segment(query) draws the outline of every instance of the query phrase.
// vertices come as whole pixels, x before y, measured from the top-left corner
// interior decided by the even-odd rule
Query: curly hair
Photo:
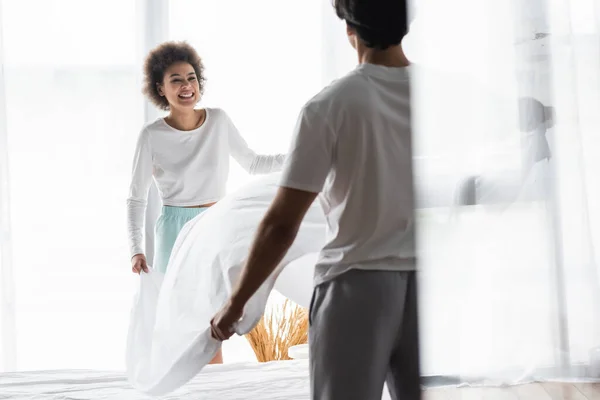
[[[380,50],[384,50],[392,46],[400,44],[403,38],[407,34],[408,28],[408,15],[407,5],[405,0],[333,0],[333,6],[338,17],[346,22],[348,26],[354,29],[359,37],[365,44],[368,47]]]
[[[163,110],[169,110],[170,106],[166,98],[160,95],[157,86],[163,83],[165,71],[172,65],[179,62],[184,62],[188,63],[194,68],[199,86],[199,96],[203,94],[205,78],[204,75],[204,67],[201,58],[193,47],[186,42],[167,42],[160,45],[151,51],[145,59],[144,68],[144,76],[143,93],[154,105]]]

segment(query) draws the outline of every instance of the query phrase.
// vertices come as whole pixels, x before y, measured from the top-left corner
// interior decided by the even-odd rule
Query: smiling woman
[[[283,155],[258,155],[250,149],[227,114],[222,109],[214,108],[195,109],[197,104],[202,98],[204,78],[202,61],[195,49],[185,42],[168,42],[157,47],[147,56],[144,67],[144,93],[155,106],[170,113],[164,118],[160,118],[144,126],[139,136],[135,151],[129,195],[127,200],[129,243],[132,269],[133,273],[146,273],[149,268],[143,246],[143,233],[148,193],[153,178],[156,183],[164,206],[155,226],[155,252],[152,266],[161,273],[166,271],[173,246],[181,229],[185,224],[225,196],[230,154],[247,171],[252,174],[268,173],[281,169],[284,159]],[[213,361],[222,362],[220,352]]]

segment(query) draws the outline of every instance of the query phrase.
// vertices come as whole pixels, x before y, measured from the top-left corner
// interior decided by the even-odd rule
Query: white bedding
[[[184,226],[175,244],[166,274],[154,272],[141,275],[139,291],[133,307],[127,342],[127,374],[132,385],[141,392],[153,395],[165,395],[181,386],[198,373],[213,357],[221,344],[210,336],[210,320],[227,299],[240,274],[255,232],[278,188],[278,173],[261,178],[228,196]],[[312,278],[317,253],[325,242],[325,220],[321,208],[315,203],[309,210],[301,226],[296,239],[278,269],[249,301],[236,331],[239,335],[247,333],[256,325],[263,313],[271,290],[275,286],[281,294],[304,306],[308,306],[312,289]],[[285,272],[277,276],[282,267]]]
[[[146,400],[150,399],[169,400],[310,400],[308,360],[293,360],[267,363],[243,363],[206,366],[203,370],[184,386],[166,396],[160,397],[150,397],[136,390],[129,384],[126,376],[122,373],[103,371],[71,370],[55,371],[24,372],[0,375],[0,399],[5,400]],[[386,388],[384,388],[382,400],[391,400]]]
[[[209,365],[186,385],[164,397],[153,397],[157,399],[198,400],[214,400],[218,399],[229,400],[309,400],[309,384],[307,360],[295,360],[260,364],[256,363]],[[7,400],[138,400],[153,398],[139,392],[132,387],[123,373],[81,370],[83,371],[57,371],[25,372],[0,375],[0,399]]]

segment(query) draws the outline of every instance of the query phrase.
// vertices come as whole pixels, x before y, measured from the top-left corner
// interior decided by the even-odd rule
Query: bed
[[[227,399],[231,400],[309,400],[308,360],[293,360],[267,363],[242,363],[218,365],[209,365],[189,383],[166,396],[156,399],[201,400]],[[23,372],[0,375],[0,400],[146,400],[151,398],[133,389],[128,383],[124,373],[104,371],[74,370]],[[537,383],[517,386],[500,388],[475,388],[431,387],[424,391],[423,400],[485,399],[538,400],[570,399],[577,400],[590,400],[600,398],[600,384],[582,383]],[[389,394],[384,389],[382,400],[390,400]]]
[[[193,379],[187,384],[175,391],[157,399],[200,400],[209,399],[280,400],[309,400],[309,384],[307,359],[266,363],[239,363],[207,366]],[[124,373],[104,371],[74,370],[23,372],[0,375],[0,399],[23,400],[134,400],[152,398],[137,391],[129,384]]]
[[[0,374],[0,399],[9,400],[138,400],[145,399],[212,400],[216,399],[237,400],[310,400],[308,360],[303,360],[279,361],[264,363],[237,363],[207,366],[193,379],[182,387],[166,396],[158,397],[150,397],[134,389],[129,383],[124,373],[107,371],[73,370],[41,371]],[[381,400],[390,400],[386,389]]]

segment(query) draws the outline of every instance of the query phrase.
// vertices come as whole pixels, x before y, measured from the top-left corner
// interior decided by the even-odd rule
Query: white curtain
[[[10,215],[8,173],[8,164],[6,112],[4,81],[4,61],[0,57],[0,372],[14,367],[16,361],[15,346],[16,333],[15,329],[14,288],[14,282],[12,274]],[[3,33],[0,28],[0,54],[3,54]],[[2,18],[2,6],[0,2],[0,21]]]
[[[143,120],[143,107],[138,80],[139,63],[136,58],[136,4],[132,1],[109,0],[100,2],[64,0],[40,1],[29,0],[19,1],[3,0],[0,24],[4,49],[0,57],[5,70],[1,95],[6,99],[6,118],[0,119],[0,126],[6,125],[6,145],[0,151],[8,156],[10,192],[0,198],[2,210],[10,203],[10,242],[3,250],[12,249],[12,260],[2,257],[2,269],[14,277],[14,293],[3,291],[11,282],[2,282],[4,304],[15,304],[14,324],[3,329],[3,354],[16,354],[4,369],[35,369],[83,367],[107,368],[122,364],[126,328],[134,281],[129,272],[125,230],[124,197],[127,193],[132,147]],[[16,349],[4,336],[17,338]],[[2,310],[3,315],[11,311],[10,307]]]
[[[600,92],[599,3],[594,1],[542,0],[531,1],[431,0],[417,2],[416,18],[407,43],[412,58],[420,65],[413,91],[415,118],[415,167],[418,183],[419,253],[422,270],[421,295],[423,374],[455,376],[457,382],[481,383],[520,382],[535,379],[600,378],[596,349],[600,342],[600,308],[598,266],[595,255],[600,225],[598,210],[600,187],[596,175],[600,145]]]
[[[423,374],[430,376],[455,376],[457,382],[513,382],[531,379],[600,376],[596,349],[600,344],[599,284],[595,248],[598,244],[600,187],[594,173],[598,169],[600,97],[599,5],[593,0],[480,1],[418,0],[412,31],[405,43],[418,68],[413,91],[415,130],[415,168],[418,188]],[[187,39],[204,57],[208,81],[203,105],[226,108],[252,147],[261,152],[285,152],[300,106],[324,85],[354,67],[355,57],[328,0],[277,1],[209,0],[134,1],[0,0],[0,59],[5,74],[0,88],[0,117],[6,100],[6,118],[0,118],[0,163],[1,339],[3,369],[122,368],[125,333],[135,278],[129,271],[125,232],[124,198],[127,192],[132,149],[143,121],[153,118],[140,94],[141,56],[155,40]],[[161,37],[139,39],[149,23],[161,22]],[[234,165],[229,187],[236,188],[249,178]],[[140,2],[169,12],[139,13]]]

